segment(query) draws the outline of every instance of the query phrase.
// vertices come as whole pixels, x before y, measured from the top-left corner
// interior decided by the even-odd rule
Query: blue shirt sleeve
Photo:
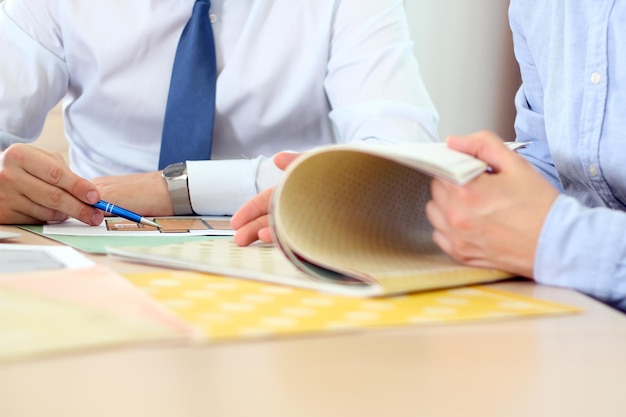
[[[623,76],[626,60],[619,41],[625,33],[626,4],[613,1],[595,3],[566,1],[555,3],[542,0],[511,0],[509,14],[515,49],[523,81],[515,101],[517,112],[515,126],[518,141],[529,141],[532,145],[518,151],[561,192],[544,222],[535,254],[534,277],[538,283],[574,288],[626,312],[626,164],[624,158],[624,132],[626,128],[626,119],[622,116],[626,101],[622,83],[615,81]]]

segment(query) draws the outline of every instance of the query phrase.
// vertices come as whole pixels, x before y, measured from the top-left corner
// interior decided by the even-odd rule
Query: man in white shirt
[[[158,169],[161,135],[173,60],[180,34],[191,13],[194,1],[110,0],[104,3],[85,0],[5,0],[0,5],[0,152],[0,224],[64,220],[69,215],[92,225],[102,221],[102,214],[88,205],[102,198],[147,216],[170,215],[174,212],[167,185]],[[396,142],[436,140],[437,115],[420,78],[401,0],[213,0],[210,14],[215,38],[218,71],[215,126],[211,160],[186,161],[189,205],[199,214],[230,215],[253,196],[275,184],[281,174],[270,158],[280,150],[302,151],[330,143],[370,140]],[[37,139],[47,113],[59,100],[63,100],[65,128],[70,145],[70,170],[58,156],[23,144]]]

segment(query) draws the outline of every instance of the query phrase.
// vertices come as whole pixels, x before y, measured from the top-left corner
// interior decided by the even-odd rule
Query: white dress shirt
[[[370,139],[395,142],[436,140],[437,115],[419,75],[401,0],[212,0],[211,16],[216,40],[218,71],[216,114],[212,161],[188,161],[190,195],[194,211],[204,214],[230,214],[259,191],[275,184],[281,175],[270,158],[280,150],[304,151],[320,145]],[[0,7],[0,149],[16,142],[31,142],[40,134],[47,112],[61,99],[72,170],[87,178],[157,170],[163,121],[174,55],[180,34],[191,13],[194,0],[4,0]]]

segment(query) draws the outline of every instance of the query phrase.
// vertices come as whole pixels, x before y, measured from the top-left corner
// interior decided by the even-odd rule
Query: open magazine
[[[433,175],[462,185],[489,169],[485,163],[471,156],[449,149],[445,143],[386,145],[364,143],[323,147],[305,154],[292,163],[274,192],[270,213],[270,218],[277,246],[257,245],[240,249],[230,240],[215,240],[147,248],[138,247],[110,248],[109,253],[127,259],[180,268],[210,272],[356,296],[378,296],[482,283],[511,277],[504,271],[463,266],[442,252],[432,241],[432,229],[423,211],[430,198],[429,185]],[[514,149],[524,144],[510,143],[510,148]]]

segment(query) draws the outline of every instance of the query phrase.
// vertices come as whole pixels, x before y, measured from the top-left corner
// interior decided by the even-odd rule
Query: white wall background
[[[513,55],[507,12],[509,2],[505,0],[404,0],[415,45],[415,52],[420,64],[422,76],[440,114],[440,124],[439,133],[442,138],[449,134],[465,134],[484,129],[494,130],[506,139],[514,139],[513,122],[515,114],[513,100],[515,92],[519,86],[519,71]]]

